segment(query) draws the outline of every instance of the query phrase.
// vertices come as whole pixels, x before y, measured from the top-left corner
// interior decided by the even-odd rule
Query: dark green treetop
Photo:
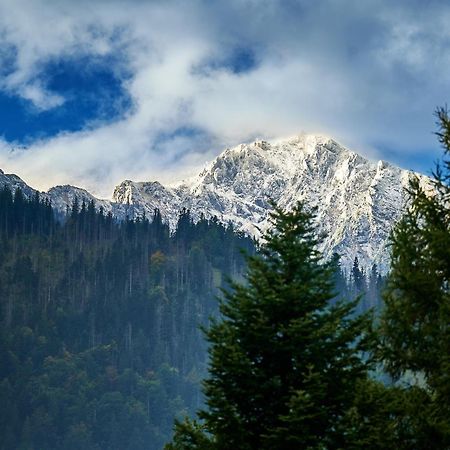
[[[285,212],[276,206],[271,216],[272,228],[266,234],[259,255],[248,258],[247,284],[231,283],[231,290],[225,292],[221,307],[222,319],[214,321],[207,332],[210,348],[209,376],[204,385],[207,408],[199,412],[200,423],[187,421],[177,424],[174,440],[166,449],[300,449],[331,449],[346,448],[358,431],[348,429],[348,417],[354,405],[355,384],[366,381],[370,360],[362,355],[370,346],[369,317],[365,315],[356,317],[352,314],[357,302],[335,301],[334,280],[335,262],[326,262],[318,250],[321,238],[316,235],[313,216],[300,202],[291,212]]]
[[[415,395],[415,400],[410,398],[410,415],[418,418],[418,428],[413,430],[416,442],[414,448],[428,448],[429,443],[433,441],[433,449],[450,448],[450,255],[450,120],[446,110],[441,108],[437,112],[439,131],[437,135],[444,148],[443,162],[434,172],[431,186],[424,186],[416,176],[410,183],[409,190],[410,203],[406,213],[394,229],[391,239],[392,246],[391,269],[384,298],[385,307],[383,312],[380,331],[382,340],[382,359],[388,372],[396,379],[400,379]]]

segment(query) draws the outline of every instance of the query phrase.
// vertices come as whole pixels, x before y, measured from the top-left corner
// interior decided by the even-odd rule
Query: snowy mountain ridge
[[[290,209],[299,200],[304,200],[308,205],[317,207],[317,217],[320,230],[327,235],[322,250],[328,258],[335,252],[340,253],[342,265],[348,270],[357,256],[362,266],[368,268],[375,262],[383,272],[388,269],[389,252],[386,246],[391,227],[400,217],[406,202],[405,189],[413,173],[394,166],[384,161],[373,162],[343,147],[328,137],[313,135],[300,135],[287,140],[271,142],[259,141],[227,149],[201,171],[198,176],[166,187],[157,182],[136,182],[126,181],[116,187],[113,197],[115,202],[132,204],[144,209],[148,213],[155,207],[159,208],[163,216],[174,227],[180,208],[187,207],[196,221],[202,213],[207,217],[216,216],[224,223],[231,222],[238,230],[257,237],[268,227],[269,199],[273,199],[280,207]],[[427,177],[417,175],[426,183]]]
[[[322,250],[328,258],[335,252],[340,253],[342,266],[348,270],[357,256],[361,266],[368,268],[375,262],[383,273],[388,269],[389,252],[386,246],[391,228],[401,215],[407,199],[404,190],[413,174],[383,161],[373,162],[347,149],[328,137],[303,134],[289,139],[271,142],[261,140],[227,149],[205,166],[199,174],[186,180],[165,186],[157,181],[141,182],[125,181],[116,187],[113,194],[113,201],[99,200],[84,190],[70,186],[58,186],[44,193],[58,211],[63,212],[72,204],[75,197],[81,202],[94,200],[96,206],[120,219],[144,215],[151,217],[155,208],[159,209],[163,218],[174,228],[181,208],[189,209],[194,222],[203,214],[208,218],[216,216],[223,223],[231,222],[236,229],[258,238],[268,228],[269,199],[273,200],[282,208],[291,209],[298,200],[304,200],[308,205],[317,207],[318,228],[327,235]],[[31,189],[16,176],[0,174],[0,186],[5,183],[5,177],[17,177],[11,180],[16,187],[22,182],[27,189]],[[422,182],[428,184],[427,177],[418,175]]]

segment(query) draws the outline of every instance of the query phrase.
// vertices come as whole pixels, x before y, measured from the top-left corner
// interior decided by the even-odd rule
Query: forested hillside
[[[28,199],[18,190],[13,193],[5,187],[0,193],[0,404],[0,449],[5,450],[21,449],[148,450],[159,449],[170,438],[174,418],[193,413],[201,404],[200,382],[206,373],[207,359],[206,344],[199,326],[218,313],[217,296],[228,278],[241,279],[246,269],[241,249],[252,254],[255,250],[254,242],[213,220],[202,219],[194,225],[187,210],[181,211],[175,233],[171,234],[157,210],[150,219],[128,220],[119,223],[90,204],[73,204],[63,222],[57,220],[49,203],[38,198]],[[369,290],[360,306],[365,309],[378,303],[377,290],[381,282],[375,268],[370,276],[364,277],[355,261],[350,284],[346,283],[342,274],[336,273],[336,285],[341,294],[351,297],[361,291]]]
[[[217,309],[215,297],[226,276],[240,277],[245,267],[239,248],[252,252],[253,242],[216,222],[203,220],[193,225],[186,210],[181,213],[176,233],[170,236],[157,211],[150,220],[126,221],[118,224],[91,205],[74,205],[63,224],[55,220],[51,206],[37,198],[28,201],[18,190],[14,195],[7,188],[0,193],[0,292],[1,310],[0,361],[0,432],[2,449],[159,449],[170,435],[174,416],[188,413],[199,405],[199,380],[205,371],[206,357],[205,344],[199,329]]]
[[[419,177],[412,177],[407,190],[408,205],[403,216],[395,226],[390,238],[391,268],[387,280],[378,278],[375,267],[370,275],[367,299],[370,305],[378,285],[383,285],[383,303],[376,313],[363,313],[367,303],[336,298],[334,287],[343,280],[336,276],[336,265],[317,250],[324,239],[317,231],[316,215],[301,201],[291,210],[283,210],[275,204],[270,217],[271,226],[265,235],[257,254],[248,258],[248,267],[244,283],[232,282],[220,305],[221,318],[213,321],[206,333],[210,357],[208,375],[204,382],[205,406],[198,410],[195,419],[176,420],[173,440],[165,446],[165,450],[227,450],[231,448],[251,450],[343,450],[387,450],[450,450],[450,444],[450,289],[450,119],[447,108],[439,108],[436,113],[438,120],[438,139],[444,149],[443,157],[433,173],[432,191],[428,191],[421,185]],[[354,294],[365,286],[364,277],[355,258],[351,276]]]

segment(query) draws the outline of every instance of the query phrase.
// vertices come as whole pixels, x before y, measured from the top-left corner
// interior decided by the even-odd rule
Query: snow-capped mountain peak
[[[412,176],[412,172],[400,169],[384,161],[373,162],[347,149],[329,137],[311,134],[301,134],[291,138],[271,142],[260,140],[226,149],[203,168],[197,176],[165,186],[158,181],[138,182],[126,180],[115,188],[112,201],[98,200],[85,190],[71,186],[58,186],[41,195],[46,196],[60,213],[64,213],[73,203],[76,197],[79,204],[95,201],[96,206],[120,219],[145,215],[151,218],[155,209],[159,209],[163,218],[174,230],[180,211],[184,208],[188,208],[194,221],[202,217],[216,217],[225,224],[231,222],[236,229],[259,238],[269,225],[270,200],[275,201],[281,208],[291,209],[300,199],[317,208],[317,219],[319,230],[327,234],[322,250],[329,258],[336,252],[340,254],[344,268],[349,269],[357,256],[361,266],[368,268],[375,262],[382,272],[388,268],[389,254],[386,246],[390,230],[401,215],[407,199],[404,189]],[[0,171],[0,187],[6,183],[14,189],[20,187],[26,196],[37,193],[15,175],[8,175]],[[425,185],[429,183],[427,177],[418,175]]]
[[[226,149],[196,176],[164,188],[160,183],[135,183],[127,181],[116,187],[113,201],[132,204],[148,213],[157,207],[171,225],[175,226],[180,208],[189,208],[194,221],[203,213],[207,217],[216,216],[225,223],[230,222],[239,230],[258,237],[268,226],[269,199],[275,201],[280,207],[291,208],[299,199],[316,208],[319,228],[328,235],[322,249],[328,257],[337,251],[341,256],[344,267],[349,268],[357,256],[362,266],[370,267],[374,262],[383,270],[387,269],[388,261],[387,239],[393,224],[400,216],[406,201],[404,189],[413,173],[398,168],[384,161],[373,162],[345,148],[329,137],[317,135],[303,134],[288,139],[271,142],[260,140]]]

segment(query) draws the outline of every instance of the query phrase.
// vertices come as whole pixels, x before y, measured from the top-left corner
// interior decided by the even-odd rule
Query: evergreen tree
[[[401,379],[411,394],[405,413],[409,419],[414,418],[414,425],[410,426],[412,448],[430,448],[432,441],[435,449],[450,449],[450,258],[450,121],[446,109],[439,109],[437,113],[440,129],[438,136],[444,148],[443,164],[435,170],[432,190],[426,189],[416,177],[411,182],[409,188],[410,204],[406,213],[396,227],[392,235],[392,265],[384,298],[385,306],[381,322],[382,346],[382,355],[388,372],[396,379]]]
[[[245,262],[237,250],[242,247],[253,248],[251,239],[232,232],[216,221],[202,220],[200,232],[185,211],[183,234],[172,234],[156,210],[151,223],[145,217],[117,222],[109,212],[97,211],[93,202],[74,201],[66,216],[55,217],[51,205],[37,194],[30,198],[19,191],[0,186],[0,406],[0,450],[36,449],[85,450],[159,450],[171,436],[174,417],[190,414],[201,404],[200,381],[206,371],[207,348],[198,325],[207,323],[209,316],[218,314],[216,295],[222,279],[231,274],[231,266],[238,277],[245,270]],[[210,248],[225,248],[226,253],[213,252]]]
[[[373,264],[370,271],[368,279],[367,294],[367,303],[369,307],[378,309],[381,307],[380,300],[380,294],[382,283],[382,278],[378,271],[377,265]]]
[[[199,412],[200,423],[187,421],[177,424],[174,440],[166,449],[326,449],[351,448],[358,436],[357,424],[350,422],[349,417],[354,408],[355,388],[357,383],[365,384],[370,362],[362,357],[371,342],[367,316],[354,317],[353,312],[357,302],[334,301],[334,262],[325,262],[317,249],[319,242],[313,224],[313,217],[300,202],[292,212],[284,212],[277,207],[271,217],[273,228],[266,235],[259,255],[248,258],[247,284],[231,283],[232,290],[224,292],[225,298],[221,305],[222,320],[213,321],[206,335],[210,343],[210,359],[209,376],[204,385],[207,408]]]
[[[359,265],[359,260],[355,256],[349,279],[351,290],[350,288],[351,297],[354,298],[360,295],[361,301],[358,307],[357,313],[363,312],[368,310],[367,292],[366,279],[365,275],[363,271]]]

